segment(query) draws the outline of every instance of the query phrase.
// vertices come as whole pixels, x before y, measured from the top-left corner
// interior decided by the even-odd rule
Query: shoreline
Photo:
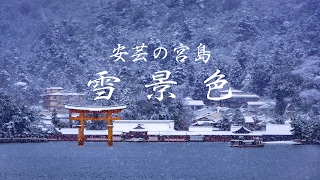
[[[38,143],[47,142],[49,141],[45,138],[0,138],[0,144],[11,143]]]
[[[53,142],[72,141],[78,141],[74,139],[64,140],[60,139],[44,138],[0,138],[0,144],[13,143],[34,143]],[[157,141],[148,140],[142,141],[135,141],[128,139],[124,140],[120,140],[122,141],[117,140],[113,142],[137,142],[135,143],[148,142],[152,143],[159,142],[182,142],[180,143],[187,142],[209,142],[214,143],[229,142],[231,141],[192,141],[184,140],[184,141],[180,139],[181,140],[177,140]],[[304,143],[295,142],[294,140],[280,141],[282,140],[278,141],[265,141],[261,143],[266,144],[275,144],[294,145],[307,145]],[[96,140],[90,139],[92,140],[87,140],[84,142],[106,142],[107,144],[107,140],[106,139],[102,140],[103,139]]]

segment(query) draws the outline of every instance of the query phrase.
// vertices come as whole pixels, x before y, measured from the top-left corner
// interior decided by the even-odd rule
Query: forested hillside
[[[10,95],[17,102],[32,105],[39,104],[44,89],[53,86],[61,86],[70,91],[87,93],[86,104],[112,105],[117,104],[127,105],[127,110],[123,112],[126,119],[182,119],[186,114],[182,109],[182,98],[187,96],[203,100],[208,104],[213,103],[206,98],[207,88],[203,82],[218,69],[225,75],[229,83],[225,86],[257,94],[263,98],[277,100],[277,112],[280,116],[288,103],[293,104],[298,111],[313,117],[319,116],[320,110],[320,1],[316,0],[197,0],[127,0],[109,1],[61,0],[57,1],[45,0],[1,0],[0,11],[0,91]],[[170,78],[178,83],[167,90],[178,96],[174,99],[166,97],[160,102],[155,99],[148,100],[147,95],[153,90],[144,87],[152,82],[152,73],[168,69],[171,73]],[[122,81],[115,84],[115,90],[110,100],[93,100],[95,94],[87,84],[89,80],[98,79],[97,72],[108,71],[110,76],[118,77]],[[197,48],[201,42],[211,53],[211,59],[206,63],[196,60]],[[146,45],[147,61],[133,62],[134,47],[142,45]],[[191,49],[185,52],[188,57],[184,63],[176,61],[174,49],[181,43]],[[114,61],[113,52],[118,43],[126,47],[127,55],[123,56],[125,61]],[[166,59],[153,58],[154,49],[160,46],[169,50]]]

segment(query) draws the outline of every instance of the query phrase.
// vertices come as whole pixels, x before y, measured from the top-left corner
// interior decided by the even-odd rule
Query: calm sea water
[[[262,179],[283,180],[288,179],[292,180],[309,179],[320,180],[320,146],[303,146],[267,144],[264,148],[230,148],[228,143],[160,143],[115,143],[113,147],[107,147],[105,142],[86,142],[84,147],[78,147],[76,142],[48,142],[50,143],[9,144],[0,144],[0,179],[4,180],[25,179],[202,179]]]

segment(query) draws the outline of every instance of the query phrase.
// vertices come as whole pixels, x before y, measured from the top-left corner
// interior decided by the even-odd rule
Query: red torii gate
[[[78,145],[83,147],[84,143],[84,123],[86,120],[90,120],[95,121],[95,120],[102,121],[107,121],[108,134],[107,139],[108,145],[111,146],[113,145],[113,125],[112,121],[115,120],[119,120],[122,118],[118,117],[112,117],[113,112],[114,113],[120,113],[121,111],[122,110],[126,108],[126,106],[110,106],[90,107],[75,106],[69,105],[65,105],[65,109],[69,109],[70,119],[71,120],[76,120],[80,122],[78,133]],[[78,117],[73,115],[78,114]]]

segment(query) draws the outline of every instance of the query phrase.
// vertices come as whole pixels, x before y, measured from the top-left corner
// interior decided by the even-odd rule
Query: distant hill
[[[267,0],[207,0],[164,0],[130,0],[107,1],[63,0],[56,1],[44,0],[2,0],[0,8],[0,90],[12,96],[17,101],[29,104],[38,104],[44,89],[51,86],[61,86],[68,90],[88,93],[86,103],[95,104],[129,104],[127,118],[149,117],[154,114],[160,114],[163,118],[172,117],[171,108],[177,106],[183,97],[191,96],[195,99],[201,99],[210,104],[206,97],[207,89],[202,82],[219,69],[229,82],[226,86],[257,94],[265,98],[276,99],[280,115],[288,102],[296,105],[300,110],[313,114],[319,113],[320,106],[317,99],[320,92],[320,53],[319,49],[320,37],[320,0],[314,0]],[[166,100],[160,103],[146,98],[149,91],[144,85],[152,83],[152,73],[166,69],[172,73],[170,77],[178,84],[171,87],[171,91],[177,96],[176,100]],[[87,82],[98,77],[96,73],[107,70],[110,75],[120,78],[121,82],[115,84],[116,89],[110,101],[93,101],[92,87],[87,87]],[[211,59],[206,63],[196,60],[197,48],[201,42],[211,53]],[[113,60],[113,51],[117,44],[125,46],[128,53],[125,62]],[[133,62],[134,47],[142,45],[146,45],[147,61]],[[188,57],[185,63],[177,62],[175,49],[181,42],[191,49],[185,52]],[[159,45],[169,50],[166,59],[154,59],[153,52]],[[28,83],[22,86],[20,82]]]

